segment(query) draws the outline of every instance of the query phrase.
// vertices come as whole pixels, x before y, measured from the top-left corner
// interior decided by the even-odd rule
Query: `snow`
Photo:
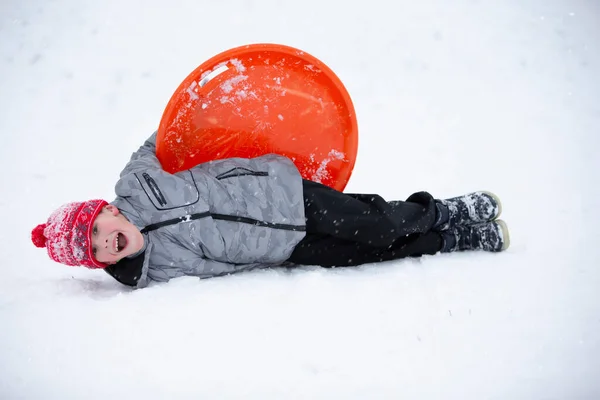
[[[600,281],[599,178],[600,8],[596,2],[582,0],[424,1],[327,2],[231,1],[205,2],[174,0],[170,3],[136,0],[25,2],[10,0],[0,3],[0,184],[0,219],[5,225],[0,234],[0,399],[150,399],[181,398],[254,399],[600,399]],[[402,199],[421,189],[444,198],[484,188],[502,196],[503,216],[511,230],[512,247],[503,254],[462,253],[333,270],[314,268],[264,270],[204,281],[188,277],[134,292],[120,285],[102,272],[57,265],[31,243],[30,231],[62,203],[93,198],[114,199],[113,187],[128,157],[158,125],[166,103],[183,78],[205,60],[226,49],[257,42],[283,43],[316,56],[338,74],[352,96],[360,125],[359,155],[347,192],[379,193],[390,199]]]
[[[227,80],[222,84],[221,85],[221,90],[225,93],[230,93],[237,84],[241,82],[246,80],[248,77],[244,75],[238,75],[234,77]]]
[[[317,182],[323,182],[329,175],[327,168],[328,164],[336,160],[345,160],[345,154],[341,152],[334,149],[331,149],[325,158],[321,162],[310,178],[310,180]],[[310,157],[311,162],[314,162],[315,158],[315,154],[311,154]]]
[[[239,59],[234,58],[230,60],[231,64],[233,64],[237,71],[237,72],[241,73],[246,71],[246,67],[243,64]]]

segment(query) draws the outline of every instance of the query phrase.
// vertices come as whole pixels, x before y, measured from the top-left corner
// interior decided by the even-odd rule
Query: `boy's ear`
[[[109,204],[104,207],[107,211],[108,211],[115,216],[119,214],[119,209],[113,205]]]

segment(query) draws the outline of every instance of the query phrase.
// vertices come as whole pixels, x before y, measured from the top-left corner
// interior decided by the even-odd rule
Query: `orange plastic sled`
[[[164,169],[172,173],[190,168],[202,162],[231,157],[251,158],[269,153],[276,153],[289,157],[296,165],[304,178],[322,183],[341,191],[345,188],[354,167],[358,144],[357,120],[351,98],[340,80],[331,69],[314,57],[298,49],[277,44],[254,44],[228,50],[204,62],[183,81],[172,96],[162,116],[157,135],[157,155]]]

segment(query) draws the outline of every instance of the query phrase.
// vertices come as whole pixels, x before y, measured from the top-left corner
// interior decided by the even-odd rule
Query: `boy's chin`
[[[136,233],[128,232],[123,234],[124,242],[125,240],[124,247],[120,253],[120,254],[124,256],[128,256],[136,253],[142,247],[143,239],[139,233],[140,237],[138,238]]]
[[[119,259],[120,259],[131,256],[131,255],[135,253],[134,251],[130,251],[129,249],[124,249],[123,251],[119,253]]]

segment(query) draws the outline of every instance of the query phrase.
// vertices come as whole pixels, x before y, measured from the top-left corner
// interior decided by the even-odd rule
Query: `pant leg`
[[[368,245],[374,247],[386,247],[391,245],[399,239],[415,233],[428,233],[434,224],[436,217],[436,209],[434,199],[429,193],[423,192],[413,194],[405,201],[395,201],[387,202],[381,196],[372,194],[348,194],[337,191],[321,184],[304,180],[303,185],[307,235],[323,235]]]
[[[434,254],[441,250],[442,244],[442,238],[439,232],[432,231],[424,234],[412,234],[407,237],[399,239],[390,246],[384,248],[371,246],[360,243],[349,241],[326,235],[309,235],[297,245],[289,259],[291,263],[306,265],[317,265],[325,267],[333,267],[354,266],[369,263],[388,261],[408,257],[416,257],[426,254]]]
[[[296,247],[289,259],[292,263],[327,267],[340,266],[350,266],[429,254],[434,254],[442,248],[442,238],[439,233],[431,230],[436,218],[436,207],[432,196],[424,192],[414,194],[405,201],[385,201],[380,195],[354,194],[346,194],[314,182],[304,180],[304,197],[307,235]]]

